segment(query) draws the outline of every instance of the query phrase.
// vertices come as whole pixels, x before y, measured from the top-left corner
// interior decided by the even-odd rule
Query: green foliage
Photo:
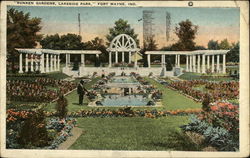
[[[221,41],[219,45],[219,48],[222,49],[226,50],[231,49],[230,43],[229,43],[227,39],[225,39]]]
[[[43,111],[40,108],[37,112],[33,113],[31,117],[24,121],[24,122],[21,128],[19,137],[18,138],[18,143],[25,148],[29,148],[33,146],[40,147],[47,146],[50,140],[46,127],[45,115]]]
[[[57,101],[56,107],[57,115],[60,119],[65,118],[67,116],[68,108],[67,110],[68,103],[66,98],[62,95],[60,95],[58,100]]]
[[[205,111],[209,111],[210,109],[209,105],[210,103],[210,97],[208,93],[206,93],[203,99],[202,104],[202,109]]]
[[[232,46],[233,48],[227,53],[226,58],[227,62],[239,62],[239,55],[240,45],[238,41],[235,45],[233,42]]]
[[[211,40],[207,43],[209,44],[207,45],[209,50],[218,50],[220,48],[219,45],[218,41]]]
[[[179,26],[175,27],[175,34],[178,36],[179,40],[178,42],[172,45],[172,49],[175,50],[194,50],[195,48],[195,44],[194,40],[198,30],[198,26],[193,24],[190,20],[187,19],[186,21],[181,21],[179,24]]]
[[[11,69],[13,73],[17,70],[14,64],[18,62],[18,54],[15,48],[34,48],[37,44],[37,42],[41,40],[42,37],[43,36],[37,33],[41,30],[40,22],[41,24],[41,18],[30,18],[30,14],[29,13],[25,13],[12,8],[7,11],[7,59],[11,64]]]
[[[129,23],[128,25],[128,21],[121,19],[120,19],[115,22],[115,26],[113,28],[109,28],[109,33],[106,37],[108,41],[107,45],[109,45],[112,40],[117,36],[121,34],[126,34],[132,37],[135,41],[138,47],[139,45],[139,43],[138,34],[135,34],[133,27],[132,29]]]

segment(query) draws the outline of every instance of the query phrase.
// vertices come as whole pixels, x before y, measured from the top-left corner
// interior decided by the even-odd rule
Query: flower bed
[[[187,125],[186,125],[180,127],[186,132],[188,131],[198,133],[204,136],[205,138],[205,142],[207,145],[211,145],[217,148],[218,150],[223,151],[237,151],[239,148],[239,115],[238,106],[233,105],[227,102],[217,102],[210,105],[210,109],[207,111],[203,111],[199,114],[197,116],[193,115],[190,119],[191,122]]]
[[[28,148],[35,149],[37,148],[54,149],[58,147],[60,143],[61,143],[67,139],[67,137],[71,135],[70,131],[76,125],[76,120],[71,118],[62,119],[56,118],[52,118],[45,122],[45,117],[44,112],[38,111],[18,111],[10,108],[7,112],[6,127],[7,125],[6,132],[6,147],[11,149]],[[28,126],[30,128],[27,128],[27,124]]]
[[[32,81],[9,80],[7,82],[7,98],[8,98],[12,101],[16,101],[37,102],[49,102],[57,98],[58,98],[59,92],[63,94],[65,94],[72,90],[76,88],[76,84],[71,82],[46,78],[38,78]],[[58,88],[58,90],[48,89],[48,86],[56,88]]]
[[[212,82],[201,80],[192,80],[190,81],[183,81],[171,82],[168,86],[177,90],[181,91],[181,92],[190,96],[191,96],[199,101],[203,100],[204,97],[206,93],[199,90],[196,90],[192,88],[199,85],[205,85],[205,87],[208,91],[209,95],[210,93],[211,98],[210,98],[212,102],[219,100],[223,100],[236,99],[239,97],[239,82],[232,81],[230,82]]]

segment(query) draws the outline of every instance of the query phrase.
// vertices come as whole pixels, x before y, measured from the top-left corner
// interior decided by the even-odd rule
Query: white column
[[[60,71],[60,55],[61,54],[57,55],[57,70]]]
[[[66,57],[65,63],[67,68],[68,68],[68,54],[64,54],[67,56]]]
[[[35,71],[38,71],[38,64],[37,55],[35,55]]]
[[[46,57],[46,72],[49,72],[49,54],[47,52]]]
[[[111,67],[112,63],[112,56],[110,55],[112,55],[110,51],[109,53],[109,67]]]
[[[226,72],[226,54],[223,54],[223,74],[227,73]]]
[[[180,55],[178,55],[178,64],[177,62],[179,68],[180,66]]]
[[[129,52],[129,63],[131,63],[131,52]]]
[[[197,64],[198,62],[197,67],[197,72],[200,73],[200,55],[198,53],[198,59]]]
[[[70,58],[70,54],[68,54],[68,62],[69,68],[71,65]]]
[[[40,59],[40,72],[43,73],[44,73],[44,54],[41,54]]]
[[[193,72],[196,72],[196,55],[193,55]]]
[[[50,54],[50,72],[53,72],[53,57],[52,56],[54,55]]]
[[[85,67],[85,54],[81,54],[81,63],[82,67]]]
[[[23,73],[22,67],[23,69],[22,65],[23,67],[22,60],[22,53],[20,53],[19,56],[19,73]]]
[[[217,72],[218,74],[220,71],[220,67],[219,63],[220,59],[220,55],[217,55],[217,66],[216,64],[217,68],[216,66]]]
[[[189,64],[188,60],[188,56],[186,54],[186,72],[190,71],[189,70],[189,69],[188,62]]]
[[[161,58],[161,63],[162,69],[164,67],[163,62],[163,57],[164,57],[162,53]]]
[[[205,73],[205,54],[203,54],[202,57],[202,73]]]
[[[214,72],[214,55],[212,55],[212,70],[211,70],[213,74]]]
[[[193,72],[192,65],[192,55],[190,55],[189,58],[190,61],[189,66],[190,66],[189,71],[192,72]]]
[[[177,67],[177,64],[178,60],[177,62],[178,58],[177,53],[175,56],[175,67]]]
[[[115,55],[115,63],[118,63],[118,52],[116,50]]]
[[[35,71],[34,70],[33,63],[34,62],[33,58],[33,54],[31,54],[31,72]]]
[[[166,64],[166,59],[165,61],[166,58],[164,53],[163,58],[163,67],[165,70],[166,66],[165,67]]]
[[[54,66],[54,71],[57,71],[57,57],[56,56],[58,55],[54,55],[54,64],[53,62]]]
[[[148,67],[150,68],[151,67],[150,54],[147,54]]]
[[[26,52],[25,57],[25,72],[28,72],[28,54]]]
[[[135,60],[134,67],[137,67],[137,52],[135,52]]]
[[[210,57],[211,56],[207,55],[207,69],[211,68],[210,67]]]

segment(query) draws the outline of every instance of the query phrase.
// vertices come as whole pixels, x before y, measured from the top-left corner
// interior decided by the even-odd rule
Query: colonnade
[[[23,53],[19,52],[19,73],[22,73],[30,71],[32,72],[39,71],[42,73],[48,72],[52,72],[59,71],[60,69],[60,61],[59,54],[44,53],[40,54],[27,53]],[[25,67],[23,70],[23,66]],[[23,62],[24,60],[24,64]]]
[[[226,54],[217,54],[212,55],[200,54],[194,54],[192,55],[186,55],[186,71],[189,72],[203,73],[207,73],[209,71],[212,73],[226,73]],[[222,68],[221,66],[220,61],[220,56],[222,55],[223,60],[222,64]],[[216,65],[215,62],[215,57],[216,59]],[[211,62],[210,60],[211,58]]]
[[[119,63],[118,56],[119,58],[119,53],[121,53],[122,57],[122,61],[120,62],[124,63],[125,61],[125,52],[121,52],[115,51],[116,52],[110,51],[109,54],[109,67],[111,67],[113,62],[112,59],[112,55],[115,54],[115,59],[114,63]],[[128,63],[131,64],[132,62],[132,53],[130,50],[128,53],[129,59]],[[135,54],[135,68],[137,65],[137,58]]]

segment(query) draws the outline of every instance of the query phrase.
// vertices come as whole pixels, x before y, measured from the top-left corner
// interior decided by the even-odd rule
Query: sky
[[[48,35],[57,33],[61,35],[69,33],[74,33],[78,34],[78,13],[80,13],[81,19],[81,34],[84,42],[91,40],[98,36],[106,41],[105,35],[107,35],[109,31],[108,29],[114,27],[114,22],[121,18],[128,21],[128,22],[135,31],[135,33],[139,35],[140,45],[142,45],[143,31],[143,22],[138,20],[142,18],[142,14],[143,10],[154,10],[154,31],[156,42],[159,48],[170,45],[178,41],[177,37],[174,33],[174,29],[178,24],[180,22],[189,19],[194,25],[198,25],[198,32],[195,40],[196,44],[207,47],[208,41],[212,39],[220,41],[226,38],[231,42],[238,42],[240,34],[240,10],[237,8],[195,8],[167,7],[163,8],[159,7],[149,7],[145,8],[139,7],[123,8],[113,7],[57,7],[35,6],[9,6],[7,9],[14,8],[25,13],[29,12],[31,17],[39,17],[43,19],[41,25],[42,27],[41,34]],[[171,16],[171,27],[170,38],[167,42],[165,35],[166,12],[169,12]]]

